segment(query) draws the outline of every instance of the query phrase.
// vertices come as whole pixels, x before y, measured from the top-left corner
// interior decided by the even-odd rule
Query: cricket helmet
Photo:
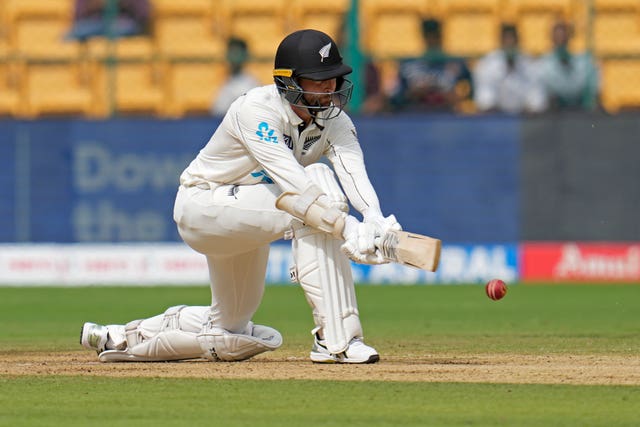
[[[330,36],[320,31],[309,29],[293,32],[285,37],[278,47],[276,54],[273,74],[275,83],[279,91],[291,105],[307,108],[310,114],[315,117],[319,112],[326,111],[321,118],[326,119],[335,117],[340,113],[351,97],[353,84],[343,76],[352,72],[352,68],[343,63],[338,47]],[[337,82],[335,91],[331,93],[332,102],[330,106],[312,105],[305,99],[305,94],[314,94],[310,92],[305,92],[298,83],[298,78],[303,78],[320,81],[336,78]]]

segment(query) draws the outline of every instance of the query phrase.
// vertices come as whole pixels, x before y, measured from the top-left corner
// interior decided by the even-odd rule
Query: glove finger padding
[[[348,216],[345,220],[345,226],[343,231],[343,235],[345,242],[341,247],[341,251],[346,254],[349,258],[355,262],[363,264],[381,264],[389,262],[384,257],[379,250],[376,249],[375,243],[377,236],[377,232],[374,224],[367,224],[359,222],[354,216]]]
[[[349,240],[344,243],[341,247],[341,251],[354,262],[362,264],[384,264],[390,262],[386,260],[379,250],[374,250],[376,251],[367,253],[365,252],[360,252],[356,246],[353,241]]]
[[[372,224],[368,224],[360,222],[353,216],[350,215],[345,218],[345,225],[343,231],[343,239],[347,242],[349,242],[349,247],[362,253],[371,253],[375,252],[375,241],[377,236],[376,227]]]
[[[376,230],[374,226],[370,224],[359,223],[357,229],[357,248],[359,252],[364,253],[371,253],[375,252],[375,246]]]
[[[384,217],[379,213],[365,213],[363,221],[366,224],[370,224],[375,227],[377,236],[381,236],[385,235],[389,231],[401,231],[402,229],[395,216],[391,215]]]
[[[383,232],[381,235],[387,234],[386,233],[391,230],[396,231],[401,231],[402,227],[399,223],[394,215],[389,215],[389,216],[383,219]]]

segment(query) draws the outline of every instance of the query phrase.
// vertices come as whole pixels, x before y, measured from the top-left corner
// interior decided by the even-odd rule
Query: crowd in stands
[[[389,111],[451,112],[457,113],[476,112],[482,113],[495,112],[511,114],[532,114],[563,110],[575,110],[592,111],[599,108],[599,74],[595,61],[588,53],[571,53],[568,47],[572,34],[571,22],[559,21],[549,30],[553,50],[536,59],[520,50],[517,26],[507,23],[502,25],[500,35],[500,48],[481,57],[472,65],[467,59],[446,53],[442,46],[442,30],[440,21],[430,18],[423,21],[422,30],[426,48],[421,57],[398,59],[398,70],[394,88],[387,94],[382,92],[380,77],[373,61],[366,61],[362,80],[365,85],[365,97],[362,111],[367,114]],[[241,67],[231,65],[232,71],[229,84],[243,92],[258,82],[239,71]],[[211,110],[216,114],[221,114],[225,109]],[[228,96],[226,89],[223,96]]]
[[[251,74],[247,72],[245,67],[249,57],[248,47],[245,41],[239,38],[231,37],[227,44],[226,59],[229,70],[228,77],[218,92],[213,99],[212,105],[210,110],[211,114],[220,116],[224,115],[231,104],[237,98],[253,87],[260,86],[258,80]]]
[[[71,40],[85,40],[91,37],[102,36],[114,38],[148,34],[151,21],[151,6],[148,0],[120,0],[115,4],[116,10],[110,11],[108,7],[108,0],[75,0],[73,21],[72,26],[66,37]],[[109,13],[114,16],[110,20]]]
[[[598,108],[599,82],[597,65],[587,53],[572,54],[568,48],[572,30],[570,22],[559,21],[549,30],[554,49],[536,60],[519,49],[518,31],[515,25],[502,24],[500,35],[500,48],[481,57],[471,66],[467,59],[448,54],[442,48],[441,26],[439,21],[427,18],[423,23],[422,30],[427,48],[421,57],[400,60],[396,85],[389,97],[386,109],[395,111],[496,112],[515,114],[531,114],[569,109],[590,111]]]
[[[421,25],[426,49],[420,57],[399,59],[395,86],[389,94],[383,94],[380,76],[373,61],[365,61],[363,77],[365,98],[363,104],[363,113],[376,113],[387,111],[452,112],[498,112],[512,114],[532,114],[569,109],[591,111],[598,109],[599,83],[598,69],[592,57],[586,53],[572,54],[568,47],[572,33],[572,24],[559,20],[550,31],[553,50],[536,59],[520,50],[517,27],[507,23],[502,25],[500,35],[500,48],[481,57],[471,66],[467,59],[449,54],[443,50],[441,23],[435,19],[425,19]],[[234,43],[243,43],[234,39],[229,45],[227,58],[231,70],[229,80],[211,109],[212,114],[223,114],[231,99],[259,83],[242,70],[243,63],[247,58],[246,44],[234,54]],[[234,55],[242,57],[242,62],[234,59]]]
[[[520,50],[517,26],[506,23],[501,27],[499,48],[473,61],[450,54],[442,48],[442,26],[440,20],[428,18],[421,24],[426,50],[418,57],[398,59],[395,83],[387,94],[383,91],[379,73],[374,62],[369,59],[364,62],[364,71],[361,80],[364,87],[365,98],[361,107],[364,114],[402,111],[475,113],[498,112],[513,114],[533,114],[564,109],[594,110],[599,108],[599,73],[594,60],[586,53],[576,54],[569,51],[568,45],[572,35],[571,23],[558,21],[550,31],[553,50],[535,59]],[[119,0],[116,10],[106,10],[107,0],[76,0],[73,24],[66,36],[67,39],[84,41],[93,36],[105,36],[113,38],[147,34],[150,26],[150,4],[148,0]],[[226,48],[227,80],[212,99],[210,111],[211,115],[222,115],[234,99],[251,88],[260,84],[256,77],[245,70],[249,56],[246,41],[233,37],[228,40]],[[336,39],[344,42],[345,30],[344,22]],[[105,21],[110,12],[112,18]]]

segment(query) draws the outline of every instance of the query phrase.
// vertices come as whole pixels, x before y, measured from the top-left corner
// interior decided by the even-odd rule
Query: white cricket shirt
[[[180,183],[187,187],[205,183],[248,185],[263,183],[275,183],[284,191],[302,193],[313,184],[305,174],[304,166],[318,162],[325,156],[331,163],[352,206],[360,212],[370,209],[374,212],[380,212],[379,200],[368,177],[354,124],[345,112],[330,120],[318,120],[322,126],[314,123],[302,128],[303,121],[292,109],[290,105],[278,92],[274,84],[251,89],[232,104],[218,127],[206,145],[181,175]]]

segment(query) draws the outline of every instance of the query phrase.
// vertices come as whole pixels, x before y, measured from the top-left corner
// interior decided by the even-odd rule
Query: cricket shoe
[[[99,354],[105,351],[109,336],[108,333],[108,328],[105,326],[93,323],[85,322],[81,330],[80,339],[80,344],[87,349],[94,350]]]
[[[354,364],[367,364],[379,362],[380,357],[376,350],[363,342],[361,338],[353,338],[350,342],[348,347],[344,352],[336,354],[331,354],[324,344],[324,340],[320,340],[316,335],[310,355],[312,362],[317,363],[331,363]]]

